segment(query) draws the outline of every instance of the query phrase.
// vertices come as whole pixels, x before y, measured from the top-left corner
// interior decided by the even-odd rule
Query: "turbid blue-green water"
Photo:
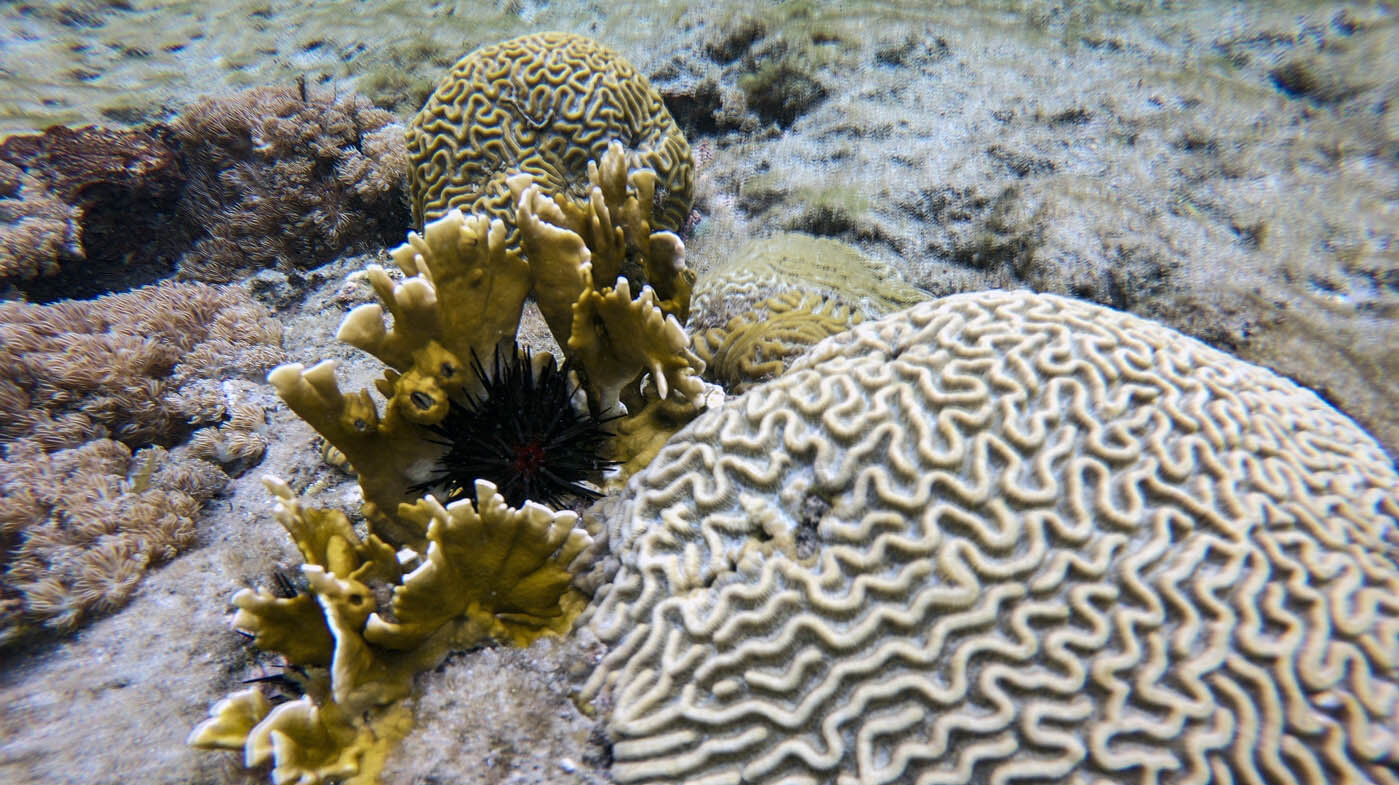
[[[375,298],[361,273],[409,230],[400,135],[452,63],[475,46],[546,29],[589,35],[620,52],[660,93],[695,154],[694,204],[681,236],[701,295],[685,329],[698,339],[777,295],[842,296],[840,280],[783,276],[746,289],[734,269],[754,240],[792,231],[846,244],[845,318],[872,321],[892,309],[866,277],[935,297],[1004,287],[1068,296],[1145,317],[1294,381],[1362,427],[1393,460],[1399,444],[1399,25],[1389,5],[1369,3],[778,3],[0,2],[0,247],[0,511],[0,637],[0,733],[0,779],[9,782],[268,782],[267,768],[244,771],[239,754],[190,749],[185,739],[218,699],[280,669],[230,630],[233,592],[298,573],[302,558],[275,519],[261,476],[285,477],[306,505],[358,511],[361,493],[263,379],[273,364],[337,359],[342,390],[371,386],[381,365],[334,340],[345,313]],[[1005,758],[1028,781],[1062,781],[1055,762],[1081,743],[1084,774],[1113,782],[1225,781],[1250,769],[1225,752],[1279,741],[1280,761],[1257,763],[1266,781],[1394,782],[1394,488],[1340,470],[1310,485],[1285,471],[1249,481],[1320,499],[1321,519],[1369,510],[1374,542],[1341,526],[1314,561],[1286,539],[1228,596],[1255,595],[1264,621],[1207,612],[1171,594],[1154,610],[1126,585],[1090,602],[1140,612],[1143,645],[1188,656],[1191,624],[1264,642],[1305,637],[1307,657],[1248,660],[1253,681],[1231,692],[1215,670],[1198,677],[1212,691],[1181,715],[1149,701],[1126,708],[1125,732],[1098,747],[1061,711],[990,730],[962,727],[896,767],[886,740],[923,721],[934,738],[935,704],[869,698],[863,724],[841,715],[837,690],[826,750],[759,759],[753,750],[781,747],[778,719],[760,746],[750,725],[635,725],[666,697],[608,696],[598,670],[622,636],[591,627],[523,649],[492,645],[454,654],[415,681],[412,732],[390,752],[384,783],[739,781],[984,782]],[[722,673],[723,656],[698,649],[670,686],[679,693],[690,678],[737,715],[764,715],[760,697],[841,665],[798,635],[746,672]],[[746,560],[777,560],[788,533],[800,558],[812,557],[811,531],[782,529],[783,514],[833,538],[857,513],[777,488],[776,515],[748,496],[725,500],[765,534],[732,553],[733,580],[758,580]],[[297,123],[320,122],[321,154],[287,136],[228,138],[194,122],[203,98],[267,110],[238,91],[278,87]],[[95,132],[36,154],[43,129],[94,125],[166,144],[115,164],[90,151],[125,149]],[[92,303],[180,276],[215,288],[175,288],[139,307]],[[583,518],[598,541],[631,510],[613,493]],[[1102,665],[1077,712],[1110,714],[1111,666]],[[907,553],[889,559],[931,586],[957,573],[950,561],[909,568]],[[1135,689],[1189,687],[1191,674],[1133,671]],[[521,342],[558,351],[542,317],[527,310]],[[1228,557],[1201,559],[1210,592],[1230,592]],[[704,749],[710,764],[657,769],[633,764]],[[1004,707],[992,688],[966,705],[991,728]],[[1091,646],[1068,643],[1043,674],[1063,676]],[[1301,698],[1284,706],[1248,706],[1291,678]],[[641,560],[614,541],[599,576]],[[1270,524],[1308,515],[1283,505],[1256,513]],[[1007,560],[1034,550],[1020,539],[988,553]],[[1188,562],[1185,545],[1160,557],[1167,573]],[[1329,611],[1304,592],[1308,581],[1335,595]],[[1344,748],[1314,773],[1305,754]],[[1035,705],[1032,687],[1007,698],[1017,711]],[[717,637],[740,646],[741,620]],[[671,581],[699,599],[710,586]],[[995,657],[972,670],[994,682]],[[1133,636],[1107,632],[1105,652]],[[730,738],[727,753],[699,740]],[[163,521],[144,534],[131,521]]]

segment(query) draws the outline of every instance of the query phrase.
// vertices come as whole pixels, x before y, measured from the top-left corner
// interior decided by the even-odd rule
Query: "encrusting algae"
[[[574,35],[547,34],[519,40],[514,79],[551,78],[556,69],[530,67],[594,47],[608,56],[581,59],[574,68],[605,67],[609,78],[569,81],[603,93],[590,107],[640,91],[652,111],[634,122],[655,124],[659,148],[649,148],[651,133],[616,134],[644,148],[629,150],[613,137],[586,146],[585,181],[562,184],[540,172],[576,170],[578,151],[545,145],[502,163],[496,146],[454,151],[454,166],[466,173],[473,155],[502,168],[512,210],[501,211],[470,197],[455,172],[437,171],[420,157],[412,163],[415,214],[429,220],[390,254],[403,278],[373,264],[365,272],[381,304],[361,306],[348,314],[336,336],[387,366],[374,386],[385,400],[382,409],[368,391],[343,392],[331,363],[282,365],[267,377],[284,401],[344,456],[359,478],[368,533],[361,537],[343,512],[302,507],[287,483],[271,477],[264,482],[277,500],[276,514],[303,554],[302,587],[239,591],[234,626],[286,662],[284,678],[303,694],[276,707],[256,688],[242,690],[217,703],[188,741],[195,746],[243,751],[247,767],[271,763],[274,783],[373,783],[388,751],[412,724],[404,702],[416,676],[449,653],[491,640],[524,647],[544,634],[566,634],[587,601],[574,580],[583,571],[592,540],[571,510],[557,511],[533,499],[511,505],[490,477],[449,477],[453,439],[480,439],[504,445],[503,466],[512,471],[547,471],[544,444],[510,444],[523,430],[456,434],[457,413],[480,405],[488,393],[532,395],[549,369],[564,379],[562,402],[607,430],[602,452],[583,462],[602,484],[601,468],[617,463],[623,473],[639,468],[664,438],[698,411],[703,366],[683,329],[693,282],[671,214],[688,211],[692,176],[688,147],[651,87],[616,55]],[[463,129],[444,128],[440,96],[456,89],[472,58],[501,48],[487,46],[460,63],[409,129],[410,158],[474,138]],[[526,299],[533,297],[567,360],[520,351],[515,339]],[[501,94],[498,106],[462,122],[499,122],[501,132],[521,133],[508,117],[530,109],[532,123],[557,116],[520,102],[528,91]],[[444,487],[475,490],[450,503],[421,491]],[[596,440],[579,438],[561,448],[597,450]],[[434,145],[422,145],[425,133],[442,136]],[[521,379],[502,385],[503,368]],[[618,87],[617,73],[635,78]]]

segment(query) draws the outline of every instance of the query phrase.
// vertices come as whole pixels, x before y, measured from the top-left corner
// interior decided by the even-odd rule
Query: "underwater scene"
[[[1104,0],[822,1],[0,0],[0,783],[150,785],[780,785],[1399,785],[1399,7],[1390,2]]]

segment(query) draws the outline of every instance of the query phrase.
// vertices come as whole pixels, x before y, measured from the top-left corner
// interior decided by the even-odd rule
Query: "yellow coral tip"
[[[210,710],[209,717],[192,731],[187,740],[187,745],[206,748],[242,750],[251,731],[271,711],[271,705],[258,689],[250,688],[229,695],[215,704]]]
[[[267,375],[267,381],[280,391],[292,388],[304,373],[304,365],[300,363],[290,363],[277,366]]]

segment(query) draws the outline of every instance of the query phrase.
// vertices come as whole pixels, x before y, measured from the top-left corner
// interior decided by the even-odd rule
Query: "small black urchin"
[[[439,460],[430,479],[411,488],[415,492],[442,491],[448,502],[475,497],[474,480],[484,479],[494,483],[508,504],[518,508],[526,499],[558,508],[569,496],[597,499],[600,494],[581,483],[585,480],[598,481],[603,470],[615,463],[600,456],[608,434],[602,427],[603,421],[587,412],[581,412],[571,403],[577,388],[569,384],[567,362],[561,370],[551,357],[536,374],[529,351],[512,347],[503,352],[497,348],[489,375],[473,353],[472,366],[485,389],[479,398],[466,392],[464,401],[450,400],[448,413],[440,423],[430,427],[436,441],[449,449]]]

